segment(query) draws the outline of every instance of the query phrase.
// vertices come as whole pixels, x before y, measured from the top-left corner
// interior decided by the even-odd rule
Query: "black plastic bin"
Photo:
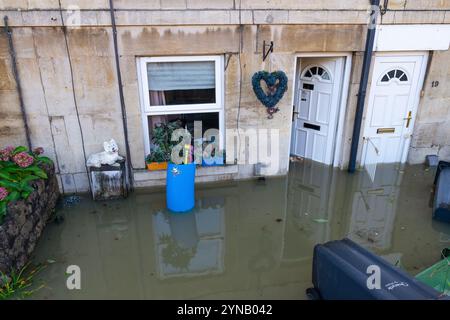
[[[433,219],[440,221],[450,223],[450,162],[440,161],[438,165],[434,181],[434,191],[433,214]]]
[[[348,239],[336,241],[331,241],[324,244],[316,245],[314,249],[313,266],[313,288],[307,290],[308,295],[313,298],[329,300],[396,300],[449,299],[449,296],[442,296],[440,292],[420,282],[397,267],[390,264],[386,261],[370,252]],[[367,268],[372,265],[377,265],[380,269],[380,289],[369,289],[367,285],[367,280],[371,274],[367,274]]]

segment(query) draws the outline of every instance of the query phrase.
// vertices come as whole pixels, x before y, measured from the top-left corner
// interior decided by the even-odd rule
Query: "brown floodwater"
[[[54,261],[38,275],[46,286],[31,297],[44,299],[305,299],[305,289],[311,286],[312,255],[315,244],[347,237],[394,263],[413,275],[438,261],[441,249],[450,246],[450,225],[432,221],[430,200],[434,171],[421,165],[411,166],[388,165],[380,166],[370,175],[363,171],[352,174],[308,161],[291,162],[289,176],[279,178],[196,185],[196,208],[188,214],[171,214],[166,210],[164,189],[133,192],[126,200],[95,202],[87,196],[81,197],[81,202],[61,207],[57,213],[65,219],[62,223],[51,223],[45,230],[35,252],[34,262]],[[66,270],[69,265],[78,265],[81,271],[81,290],[68,290],[66,286]]]

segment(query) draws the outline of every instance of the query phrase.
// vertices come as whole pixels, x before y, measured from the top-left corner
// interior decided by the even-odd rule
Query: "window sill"
[[[213,181],[215,176],[234,175],[238,173],[238,165],[225,165],[223,166],[197,166],[196,171],[196,177],[198,182],[209,181]],[[134,179],[137,187],[141,186],[152,185],[158,185],[158,183],[154,183],[152,182],[163,181],[165,185],[166,174],[166,170],[153,171],[149,171],[145,169],[138,169],[134,171]]]

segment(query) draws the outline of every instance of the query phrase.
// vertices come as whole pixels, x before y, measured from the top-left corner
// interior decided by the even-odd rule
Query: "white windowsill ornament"
[[[97,153],[90,155],[86,163],[88,167],[95,167],[99,168],[103,165],[119,166],[120,164],[116,162],[124,159],[118,153],[118,146],[115,140],[111,139],[110,141],[105,141],[103,144],[105,151]]]

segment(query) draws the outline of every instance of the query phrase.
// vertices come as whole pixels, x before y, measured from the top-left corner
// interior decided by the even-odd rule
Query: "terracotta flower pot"
[[[147,163],[147,169],[150,171],[166,170],[168,165],[168,163],[166,162],[150,162],[152,163]]]

